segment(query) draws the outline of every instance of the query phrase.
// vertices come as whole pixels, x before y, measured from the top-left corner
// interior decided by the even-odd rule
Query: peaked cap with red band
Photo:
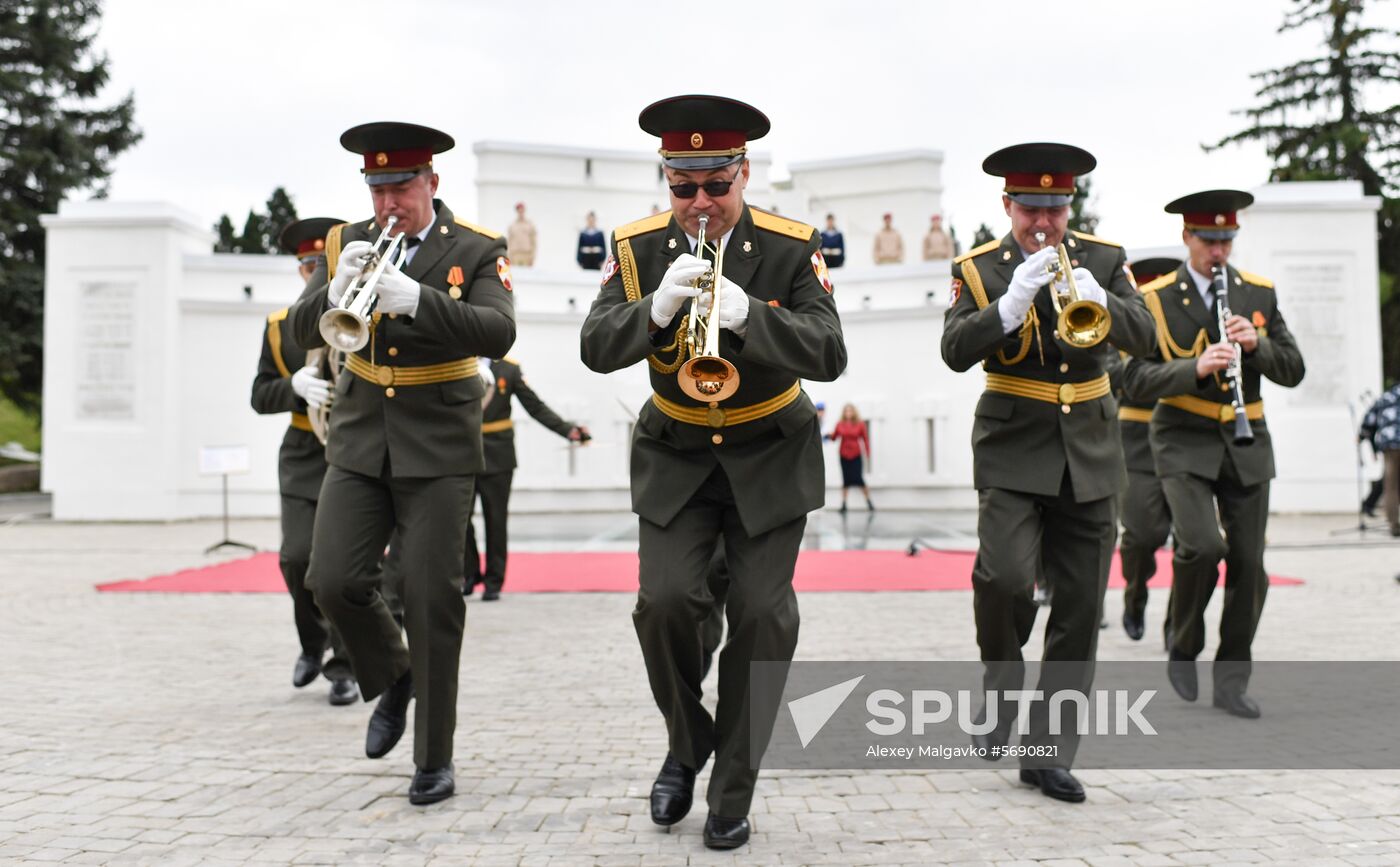
[[[746,103],[723,97],[704,95],[684,95],[661,100],[643,109],[639,116],[639,124],[644,131],[661,138],[660,152],[664,166],[684,170],[711,170],[731,164],[745,157],[747,142],[763,137],[769,132],[770,122],[763,113]]]
[[[372,185],[398,183],[408,180],[427,169],[431,169],[433,155],[450,150],[456,144],[452,137],[436,129],[415,124],[398,122],[374,122],[353,127],[342,134],[340,141],[343,147],[364,157],[364,165],[361,170],[367,183]]]
[[[1136,283],[1140,285],[1177,270],[1183,264],[1181,259],[1170,257],[1146,257],[1130,263],[1129,267]]]
[[[1185,229],[1205,240],[1232,240],[1239,230],[1237,213],[1253,203],[1254,197],[1248,192],[1227,189],[1204,191],[1184,196],[1166,205],[1164,210],[1168,213],[1183,215]]]
[[[1096,159],[1087,151],[1071,145],[1055,143],[1024,143],[1003,148],[987,157],[982,166],[985,173],[1005,178],[1004,193],[1014,201],[1028,207],[1056,207],[1070,204],[1076,190],[1075,178],[1089,173],[1096,167]]]
[[[346,221],[335,218],[317,217],[298,220],[287,224],[280,233],[278,240],[279,247],[283,252],[295,255],[299,259],[323,254],[326,236],[331,228]]]

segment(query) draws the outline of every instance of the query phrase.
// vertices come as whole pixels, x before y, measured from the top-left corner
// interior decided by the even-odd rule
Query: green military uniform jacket
[[[404,272],[422,285],[417,316],[378,315],[372,339],[356,355],[375,365],[416,367],[457,362],[476,356],[502,357],[515,339],[515,323],[505,243],[499,234],[457,219],[442,202],[435,200],[436,220]],[[483,383],[479,376],[421,385],[385,385],[359,377],[347,369],[337,382],[327,452],[329,464],[364,475],[380,476],[387,461],[393,477],[418,478],[481,473],[485,467],[480,429]],[[306,349],[323,346],[317,323],[327,307],[328,283],[343,245],[355,240],[375,241],[381,229],[371,220],[334,227],[327,237],[327,263],[318,268],[289,315],[297,341]]]
[[[1143,295],[1158,325],[1158,350],[1150,356],[1129,360],[1124,372],[1125,389],[1130,398],[1144,402],[1177,395],[1187,395],[1222,407],[1232,402],[1232,392],[1222,372],[1198,381],[1195,370],[1196,359],[1206,346],[1220,341],[1215,312],[1205,306],[1192,278],[1184,266],[1142,286]],[[1242,447],[1233,444],[1233,425],[1158,402],[1150,426],[1157,475],[1190,474],[1212,480],[1218,479],[1227,452],[1243,484],[1256,485],[1275,477],[1271,440],[1265,419],[1250,420],[1256,441]],[[1250,320],[1259,331],[1259,345],[1242,359],[1242,375],[1246,404],[1260,400],[1261,376],[1287,387],[1295,386],[1304,378],[1304,361],[1279,309],[1271,280],[1229,267],[1229,311]]]
[[[989,372],[1054,384],[1091,382],[1106,373],[1112,356],[1108,343],[1134,354],[1146,354],[1154,348],[1152,319],[1129,279],[1124,251],[1117,245],[1091,235],[1070,232],[1064,242],[1074,266],[1087,268],[1107,293],[1107,309],[1112,319],[1108,339],[1094,348],[1080,349],[1061,342],[1055,337],[1056,317],[1046,288],[1037,293],[1023,328],[1007,336],[995,302],[1006,292],[1015,269],[1025,259],[1013,236],[983,245],[953,261],[953,299],[945,315],[942,349],[944,361],[954,370],[963,372],[979,362]],[[1058,495],[1068,466],[1075,501],[1088,502],[1117,494],[1126,475],[1117,422],[1117,404],[1110,393],[1093,400],[1063,405],[989,390],[980,397],[973,426],[974,486],[980,490],[995,488],[1045,496]]]
[[[575,425],[559,416],[543,402],[527,383],[519,364],[511,358],[492,360],[489,375],[491,395],[483,410],[483,441],[485,452],[485,473],[490,474],[511,471],[517,467],[512,414],[512,397],[518,397],[526,410],[536,421],[559,435],[567,437]]]
[[[1118,402],[1120,431],[1126,468],[1130,472],[1155,474],[1155,466],[1151,450],[1149,435],[1151,414],[1155,405],[1154,401],[1134,401],[1126,395],[1123,382],[1123,374],[1127,358],[1120,352],[1109,358],[1109,373],[1115,398]]]
[[[251,401],[253,409],[260,414],[293,413],[293,423],[288,427],[279,452],[279,490],[282,495],[317,501],[326,468],[325,448],[309,429],[307,404],[292,390],[291,376],[305,365],[306,351],[296,344],[287,315],[289,310],[284,308],[269,315],[263,338],[257,374],[253,383]]]
[[[721,428],[676,421],[649,400],[640,411],[632,444],[631,475],[633,510],[647,520],[665,527],[717,466],[722,467],[732,488],[738,513],[747,533],[757,535],[802,516],[825,504],[824,461],[813,402],[802,392],[790,404],[756,420]],[[832,381],[846,368],[846,347],[815,228],[746,206],[725,248],[722,272],[751,296],[747,332],[743,339],[724,329],[720,337],[720,355],[735,365],[741,378],[737,393],[720,405],[729,412],[781,396],[804,379]],[[689,238],[668,212],[616,229],[603,284],[581,330],[581,356],[588,368],[607,373],[648,359],[652,392],[663,399],[690,408],[706,407],[682,393],[676,377],[676,337],[683,322],[688,322],[688,304],[665,329],[649,333],[651,304],[647,299],[675,258],[690,251]]]

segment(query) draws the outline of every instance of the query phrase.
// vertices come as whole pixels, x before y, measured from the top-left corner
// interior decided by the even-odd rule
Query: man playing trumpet
[[[401,123],[369,123],[344,132],[341,145],[361,157],[374,208],[374,218],[332,228],[326,240],[326,264],[319,267],[290,314],[298,342],[307,349],[325,345],[326,331],[340,345],[365,344],[349,353],[335,391],[325,477],[316,517],[309,579],[319,606],[343,637],[364,697],[380,699],[367,729],[366,755],[377,759],[393,748],[406,728],[407,703],[415,697],[414,776],[408,796],[417,805],[447,798],[455,791],[452,764],[459,662],[465,613],[461,584],[461,560],[475,474],[484,470],[481,435],[483,385],[477,374],[477,356],[503,356],[514,341],[515,326],[505,245],[499,235],[458,219],[435,195],[439,181],[431,157],[453,146],[450,136],[426,127]],[[402,541],[402,604],[408,646],[379,589],[379,559],[392,532]],[[347,293],[358,286],[378,296],[372,316],[345,330],[322,328]],[[374,287],[361,287],[366,257],[375,258],[372,242],[392,220],[405,256],[402,266],[379,260],[380,276]]]
[[[714,96],[683,96],[659,101],[641,112],[640,126],[659,138],[672,210],[616,229],[599,293],[581,330],[581,359],[599,373],[647,361],[653,394],[639,413],[631,449],[632,507],[639,516],[640,588],[633,616],[653,693],[667,724],[670,748],[651,793],[651,819],[664,827],[679,822],[690,810],[696,774],[713,754],[704,839],[709,848],[731,849],[746,843],[757,765],[774,719],[752,720],[762,739],[751,742],[750,661],[792,659],[800,620],[792,580],[807,513],[824,504],[824,466],[815,408],[798,380],[833,381],[845,367],[846,350],[816,229],[745,205],[743,193],[750,176],[745,144],[768,133],[768,118],[748,104]],[[713,604],[707,581],[711,559],[721,538],[730,575],[726,609],[730,636],[719,656],[718,705],[713,719],[701,702],[705,623]],[[694,349],[716,373],[681,381],[695,367],[688,332],[708,316],[709,338]],[[702,296],[699,283],[713,283],[715,293]]]
[[[1150,434],[1155,464],[1171,515],[1174,550],[1169,643],[1168,678],[1182,699],[1196,701],[1198,689],[1195,662],[1205,645],[1204,612],[1217,583],[1220,560],[1226,563],[1226,585],[1213,680],[1213,705],[1246,719],[1261,716],[1258,704],[1247,695],[1252,645],[1268,587],[1263,559],[1270,479],[1276,474],[1271,443],[1260,397],[1261,377],[1290,388],[1301,382],[1305,371],[1302,356],[1278,308],[1272,281],[1227,264],[1238,229],[1237,213],[1254,201],[1249,192],[1214,190],[1185,196],[1165,206],[1166,212],[1183,215],[1188,260],[1182,266],[1140,287],[1158,326],[1158,353],[1129,361],[1124,371],[1124,388],[1131,399],[1156,402]],[[1237,383],[1244,406],[1235,406]],[[1218,320],[1229,310],[1222,335]]]
[[[1124,477],[1124,462],[1106,364],[1115,346],[1140,355],[1153,347],[1153,321],[1129,280],[1124,252],[1117,244],[1067,229],[1076,177],[1094,169],[1095,159],[1086,151],[1069,145],[1038,143],[1006,147],[984,160],[984,172],[1005,178],[1003,205],[1011,221],[1011,233],[954,259],[952,295],[945,317],[942,350],[944,361],[958,372],[980,363],[987,372],[987,387],[976,408],[972,437],[975,485],[979,493],[979,548],[973,571],[974,610],[986,688],[1000,693],[1022,688],[1022,648],[1029,638],[1037,610],[1031,592],[1042,572],[1052,594],[1043,660],[1070,664],[1071,676],[1056,668],[1054,684],[1042,676],[1040,687],[1048,696],[1060,688],[1087,689],[1091,681],[1103,601],[1116,532],[1115,498]],[[1082,785],[1069,773],[1074,741],[1063,740],[1054,766],[1021,766],[1020,779],[1053,798],[1077,802],[1086,798]],[[1008,741],[1017,706],[1006,701],[984,709],[984,722],[995,712],[995,726],[976,740],[990,752]],[[1049,722],[1041,704],[1030,718],[1030,744],[1047,742]],[[1051,298],[1072,277],[1079,300]]]

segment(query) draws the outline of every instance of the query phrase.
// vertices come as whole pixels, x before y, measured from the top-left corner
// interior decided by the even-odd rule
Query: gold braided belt
[[[1120,406],[1118,414],[1119,421],[1125,421],[1145,423],[1151,423],[1153,410],[1147,408],[1127,406]]]
[[[684,423],[713,428],[720,428],[737,425],[756,420],[776,412],[795,401],[801,393],[799,382],[794,382],[790,388],[774,397],[760,403],[742,407],[724,408],[716,404],[706,407],[694,407],[681,405],[653,393],[651,402],[664,414],[671,418]]]
[[[490,434],[508,430],[513,428],[513,419],[502,419],[497,421],[486,422],[481,425],[481,434]]]
[[[292,412],[291,417],[290,426],[296,429],[309,432],[314,432],[308,415],[303,413]]]
[[[435,384],[471,378],[478,376],[478,359],[474,356],[446,363],[420,366],[394,366],[373,364],[354,354],[346,356],[346,368],[361,379],[383,386],[405,386]]]
[[[1094,379],[1076,383],[1051,383],[1003,374],[988,373],[986,377],[986,391],[1027,398],[1060,405],[1064,413],[1070,412],[1070,405],[1097,399],[1108,395],[1111,389],[1108,374],[1103,374]]]
[[[1178,395],[1162,398],[1159,402],[1182,410],[1192,414],[1225,423],[1233,423],[1237,414],[1234,407],[1231,403],[1218,403],[1189,395]],[[1246,404],[1246,418],[1252,421],[1260,420],[1264,417],[1263,402],[1259,400]]]

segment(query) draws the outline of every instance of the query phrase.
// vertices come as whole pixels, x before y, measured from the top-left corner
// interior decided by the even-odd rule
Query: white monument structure
[[[212,235],[192,216],[167,203],[67,202],[43,221],[48,233],[42,488],[52,494],[54,518],[77,520],[171,520],[219,514],[221,480],[198,472],[201,448],[247,445],[250,472],[229,478],[232,514],[269,517],[278,511],[276,455],[288,418],[253,414],[248,402],[266,315],[294,301],[302,289],[292,257],[212,254]],[[834,211],[848,243],[847,266],[832,272],[851,362],[837,382],[806,384],[814,400],[826,402],[828,429],[848,401],[870,422],[873,452],[869,481],[881,508],[928,511],[972,508],[970,428],[983,377],[949,371],[938,350],[949,285],[949,262],[919,262],[916,249],[929,214],[941,212],[942,155],[935,151],[908,151],[793,166],[789,180],[770,182],[768,155],[754,154],[749,202],[816,225]],[[539,231],[536,265],[513,272],[519,336],[510,355],[521,363],[537,393],[563,416],[591,427],[596,443],[575,448],[515,410],[518,453],[512,509],[521,512],[629,511],[627,442],[634,413],[650,395],[645,364],[604,377],[587,370],[579,360],[578,335],[600,277],[574,264],[577,235],[591,209],[606,232],[668,202],[655,154],[482,141],[475,146],[478,164],[476,222],[503,231],[522,200]],[[1239,264],[1277,280],[1283,310],[1303,349],[1309,372],[1300,389],[1264,388],[1279,469],[1271,500],[1279,511],[1350,511],[1356,508],[1354,436],[1348,401],[1379,385],[1380,351],[1374,223],[1377,201],[1364,197],[1357,183],[1272,184],[1259,189],[1235,249]],[[889,211],[906,237],[909,263],[875,268],[870,248],[881,214]],[[443,196],[462,215],[472,214],[465,189],[446,189]],[[834,447],[828,450],[831,502],[840,479]]]

